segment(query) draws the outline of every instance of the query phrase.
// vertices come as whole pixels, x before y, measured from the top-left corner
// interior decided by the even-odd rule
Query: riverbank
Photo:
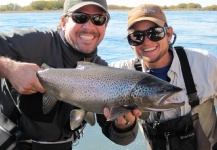
[[[37,10],[23,11],[24,10],[18,11],[0,11],[0,13],[37,13],[52,12],[61,12],[64,10],[60,9],[62,10]],[[165,11],[214,11],[216,10],[211,10],[195,9],[162,9]],[[132,9],[128,8],[130,9],[108,9],[109,12],[118,12],[129,11]]]
[[[32,11],[0,11],[0,13],[5,14],[3,13],[8,13],[6,14],[11,13],[40,13],[53,12],[63,12],[63,10],[36,10]]]

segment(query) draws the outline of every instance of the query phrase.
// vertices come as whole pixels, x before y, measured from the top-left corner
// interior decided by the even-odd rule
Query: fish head
[[[138,107],[139,108],[142,110],[156,111],[161,110],[167,110],[179,107],[183,105],[185,103],[167,103],[165,102],[175,94],[183,90],[181,89],[183,88],[178,87],[167,82],[151,75],[149,75],[139,81],[134,87],[131,92],[131,97]]]

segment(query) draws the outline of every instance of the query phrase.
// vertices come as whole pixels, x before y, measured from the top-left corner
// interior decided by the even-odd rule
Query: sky
[[[181,3],[195,3],[199,4],[203,7],[209,6],[212,5],[217,5],[217,0],[107,0],[107,2],[110,6],[112,4],[116,5],[125,6],[134,7],[144,3],[148,3],[155,4],[161,6],[167,5],[165,6],[177,5]],[[33,0],[0,0],[0,5],[6,5],[10,3],[14,3],[19,5],[21,6],[25,6],[30,4]]]

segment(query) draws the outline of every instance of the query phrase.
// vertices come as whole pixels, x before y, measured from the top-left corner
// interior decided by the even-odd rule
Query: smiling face
[[[171,40],[173,32],[172,28],[170,27],[167,32],[165,37],[161,40],[157,41],[152,41],[146,37],[145,38],[144,42],[140,45],[136,46],[133,46],[133,48],[137,56],[143,60],[145,64],[143,64],[149,68],[161,68],[167,65],[171,62],[172,58],[169,53],[169,41]],[[142,31],[147,30],[153,27],[157,27],[156,24],[150,21],[142,21],[135,23],[130,29],[131,33],[133,31]]]
[[[104,37],[106,29],[106,23],[101,26],[97,26],[92,23],[91,20],[83,24],[79,24],[75,23],[71,17],[66,18],[68,19],[62,18],[62,30],[65,31],[65,37],[67,41],[72,47],[78,51],[82,52],[87,54],[93,52],[102,40]],[[105,14],[105,12],[103,10],[96,6],[92,5],[87,5],[75,11],[78,12],[82,12],[88,14]]]

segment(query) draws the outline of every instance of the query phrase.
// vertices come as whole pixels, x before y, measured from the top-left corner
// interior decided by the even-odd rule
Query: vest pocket
[[[197,137],[193,124],[193,120],[191,114],[189,113],[190,114],[173,119],[161,123],[155,128],[153,128],[153,124],[150,124],[146,122],[143,126],[145,135],[149,143],[152,148],[152,150],[185,150],[183,149],[190,150],[197,150]]]

